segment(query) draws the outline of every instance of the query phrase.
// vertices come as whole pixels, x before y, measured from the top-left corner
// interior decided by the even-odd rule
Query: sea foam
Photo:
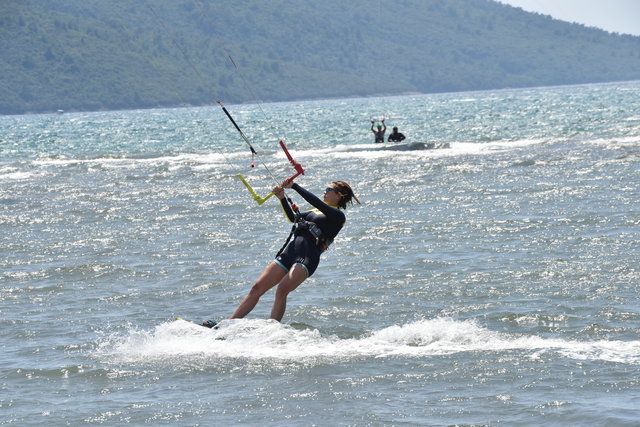
[[[99,343],[96,355],[103,360],[132,363],[166,359],[197,357],[209,357],[217,359],[234,359],[271,360],[312,363],[331,363],[358,358],[405,357],[410,358],[435,356],[464,352],[498,352],[520,350],[533,359],[539,357],[541,352],[552,351],[568,358],[583,360],[598,360],[611,362],[635,364],[640,363],[640,341],[580,341],[509,334],[492,331],[472,321],[461,321],[445,317],[392,326],[376,331],[367,332],[356,338],[343,338],[333,335],[326,335],[315,329],[298,330],[288,325],[268,320],[245,320],[223,321],[218,329],[209,329],[181,320],[163,323],[150,330],[129,329],[125,334],[109,336]]]

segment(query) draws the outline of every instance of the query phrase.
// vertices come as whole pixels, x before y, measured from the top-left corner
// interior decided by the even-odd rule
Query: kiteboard
[[[186,319],[179,316],[176,316],[174,320],[175,321],[183,321],[191,323],[200,326],[204,328],[215,329],[217,329],[216,325],[220,322],[216,322],[211,320],[207,320],[203,322],[198,322]],[[210,322],[211,326],[203,324],[206,322]]]

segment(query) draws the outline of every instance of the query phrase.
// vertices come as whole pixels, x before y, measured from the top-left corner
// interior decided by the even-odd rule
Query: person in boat
[[[371,130],[374,134],[375,139],[375,143],[384,143],[384,138],[386,130],[385,120],[383,118],[381,121],[382,124],[378,124],[377,126],[377,130],[374,130],[375,121],[373,119],[371,122]]]
[[[405,139],[405,135],[399,132],[397,126],[393,126],[392,132],[388,137],[388,142],[401,142]]]
[[[295,224],[290,238],[271,263],[264,269],[247,294],[233,313],[230,319],[243,318],[253,310],[262,295],[277,285],[275,298],[270,318],[280,321],[285,313],[287,296],[316,271],[322,254],[333,241],[344,225],[346,218],[342,211],[346,209],[347,204],[360,203],[349,184],[343,181],[333,181],[325,190],[322,200],[299,185],[288,180],[273,189],[273,193],[278,197],[288,219]],[[295,214],[286,199],[283,188],[292,188],[316,209]],[[207,319],[202,326],[214,327],[217,322]]]

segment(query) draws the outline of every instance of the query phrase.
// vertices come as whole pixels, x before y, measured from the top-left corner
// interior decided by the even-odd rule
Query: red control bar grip
[[[291,177],[287,178],[287,180],[292,181],[297,177],[300,175],[304,175],[304,169],[300,163],[299,163],[294,159],[293,159],[286,146],[283,140],[280,140],[279,143],[285,154],[287,158],[292,165],[296,171],[296,174],[292,175]]]

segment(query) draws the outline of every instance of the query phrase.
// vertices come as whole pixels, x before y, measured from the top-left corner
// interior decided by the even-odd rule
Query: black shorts
[[[290,241],[281,253],[276,257],[275,262],[286,271],[288,272],[294,264],[301,264],[305,269],[307,273],[307,277],[309,277],[314,273],[318,266],[321,252],[314,241],[304,235],[299,235]]]

